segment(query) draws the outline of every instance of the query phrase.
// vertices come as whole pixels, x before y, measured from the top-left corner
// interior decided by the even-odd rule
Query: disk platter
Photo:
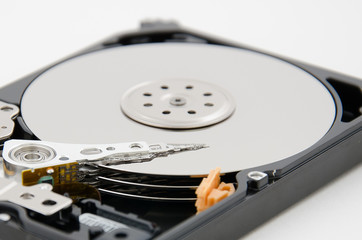
[[[143,139],[152,142],[165,141],[175,143],[193,142],[206,144],[210,147],[204,150],[156,160],[146,163],[117,166],[113,168],[136,173],[179,176],[205,175],[213,168],[219,166],[224,173],[233,172],[274,162],[290,157],[310,147],[324,136],[332,125],[335,118],[335,103],[330,93],[320,81],[305,71],[285,61],[262,54],[246,50],[223,46],[185,43],[153,43],[109,48],[85,54],[62,62],[42,73],[27,87],[21,102],[21,112],[27,126],[40,140],[69,143],[113,143]],[[176,99],[184,101],[182,105],[171,104]]]

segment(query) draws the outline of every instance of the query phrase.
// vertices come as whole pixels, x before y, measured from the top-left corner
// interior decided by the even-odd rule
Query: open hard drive
[[[0,227],[4,233],[22,239],[169,239],[238,238],[362,161],[362,92],[362,84],[359,80],[292,60],[278,57],[219,39],[183,29],[172,23],[147,22],[137,31],[114,36],[0,89],[1,136],[4,178],[0,178]],[[211,170],[221,168],[221,181],[231,184],[236,191],[207,209],[196,214],[195,201],[199,201],[195,192]]]

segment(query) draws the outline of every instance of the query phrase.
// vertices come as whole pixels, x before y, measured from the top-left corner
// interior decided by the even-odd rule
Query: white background
[[[118,1],[93,1],[89,0],[79,1],[52,1],[40,0],[8,1],[0,0],[0,86],[11,82],[31,72],[117,32],[135,29],[141,20],[150,19],[176,20],[184,26],[190,28],[300,60],[360,78],[362,80],[362,1],[315,1],[310,0],[298,1],[200,1],[192,0],[174,1],[148,0]],[[246,239],[359,239],[362,235],[362,180],[362,166],[360,165],[311,196],[289,209],[248,235]]]

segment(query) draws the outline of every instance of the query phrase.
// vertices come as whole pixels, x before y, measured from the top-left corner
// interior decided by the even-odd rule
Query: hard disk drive
[[[22,239],[218,239],[223,238],[234,239],[242,236],[360,162],[362,158],[361,142],[362,138],[362,85],[360,80],[293,60],[279,57],[182,28],[173,23],[145,22],[138,31],[116,35],[0,89],[1,138],[4,176],[0,180],[0,227],[4,233]],[[204,187],[212,176],[217,168],[224,188],[219,191]],[[196,211],[195,204],[204,206],[205,200],[198,194],[206,190],[214,202],[203,211]],[[227,193],[225,185],[236,190]]]

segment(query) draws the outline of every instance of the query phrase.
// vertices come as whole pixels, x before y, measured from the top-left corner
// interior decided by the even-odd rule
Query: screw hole
[[[115,237],[121,239],[121,238],[125,238],[129,235],[127,233],[123,232],[119,232],[115,234]]]
[[[142,106],[149,107],[153,106],[153,104],[151,103],[146,103]]]
[[[212,103],[205,103],[204,106],[211,107],[215,105]]]
[[[208,92],[203,94],[205,96],[212,96],[212,93]]]
[[[142,95],[149,97],[153,95],[152,94],[147,92]]]
[[[162,113],[166,115],[170,114],[171,112],[167,110],[162,112]]]
[[[137,143],[133,143],[135,144],[131,144],[130,147],[132,149],[136,150],[137,149],[141,149],[143,146]]]
[[[69,158],[65,156],[63,156],[58,159],[64,161],[69,160]]]
[[[46,206],[51,206],[56,205],[56,202],[52,200],[46,200],[41,203]]]
[[[186,85],[186,89],[190,90],[194,88],[193,87],[192,85],[188,85],[187,87]]]
[[[192,110],[189,110],[188,113],[191,114],[196,114],[196,111]]]
[[[7,126],[3,126],[0,128],[5,129],[7,128]]]
[[[249,172],[248,175],[248,177],[256,181],[258,181],[262,179],[268,175],[263,172],[255,171],[252,172]]]
[[[115,150],[115,148],[113,147],[107,147],[106,150],[111,151]]]
[[[23,193],[20,197],[26,200],[28,200],[34,198],[34,195],[30,193]]]
[[[162,89],[166,90],[166,89],[170,88],[166,85],[162,85],[161,88]]]
[[[6,112],[14,110],[12,109],[14,108],[7,106],[5,106],[1,108],[2,111],[6,111]]]

